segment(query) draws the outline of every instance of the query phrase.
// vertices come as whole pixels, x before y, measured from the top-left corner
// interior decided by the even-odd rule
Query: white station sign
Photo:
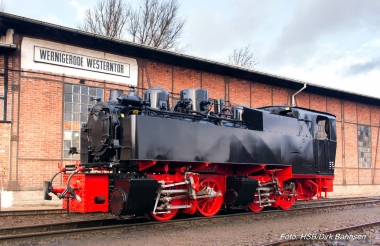
[[[50,73],[67,75],[69,77],[77,76],[81,78],[92,78],[98,80],[105,80],[111,82],[120,82],[132,85],[137,85],[137,73],[138,69],[136,60],[128,57],[125,57],[103,52],[86,49],[43,40],[28,38],[24,38],[22,44],[21,64],[23,69],[46,71]]]
[[[122,63],[108,60],[85,56],[85,55],[71,53],[57,50],[49,49],[42,47],[34,46],[34,62],[40,62],[58,65],[80,69],[98,72],[111,74],[120,76],[129,77],[130,73],[129,69],[130,65],[126,63]]]

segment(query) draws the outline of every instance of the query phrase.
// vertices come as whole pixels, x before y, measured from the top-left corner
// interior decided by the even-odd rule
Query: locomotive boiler
[[[169,102],[169,94],[166,90],[156,87],[147,90],[142,99],[132,86],[126,95],[112,89],[109,102],[99,102],[89,110],[88,122],[82,126],[80,150],[80,163],[65,166],[49,181],[44,181],[44,198],[50,200],[50,192],[65,200],[62,208],[77,212],[110,212],[118,217],[142,215],[148,214],[156,220],[169,220],[179,212],[190,214],[198,213],[203,216],[212,216],[222,209],[248,209],[254,212],[259,212],[265,207],[278,207],[285,210],[290,208],[296,200],[310,200],[315,197],[320,198],[333,190],[334,169],[336,149],[336,124],[334,115],[304,108],[284,106],[271,106],[253,109],[240,104],[230,108],[224,99],[210,99],[208,91],[204,89],[185,89],[180,92],[180,100],[171,108]],[[63,173],[63,185],[53,185],[53,180],[59,173]],[[76,149],[72,147],[71,152],[75,153]]]

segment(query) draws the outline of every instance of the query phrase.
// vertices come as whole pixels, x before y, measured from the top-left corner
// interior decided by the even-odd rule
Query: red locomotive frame
[[[227,188],[227,177],[232,175],[233,169],[230,165],[211,163],[191,163],[191,173],[188,169],[190,163],[143,161],[138,161],[139,171],[144,172],[150,177],[160,182],[163,191],[173,191],[165,196],[172,201],[162,201],[157,205],[162,205],[164,212],[160,213],[160,210],[153,210],[150,215],[154,219],[163,221],[172,219],[178,212],[189,214],[198,214],[208,217],[213,216],[225,206],[225,196]],[[286,210],[290,209],[296,200],[312,200],[315,196],[319,199],[327,197],[327,192],[333,192],[333,177],[320,175],[293,175],[291,166],[284,166],[275,168],[264,165],[246,165],[239,168],[238,176],[245,175],[252,179],[258,180],[260,184],[254,196],[254,200],[246,208],[253,212],[260,212],[266,207],[276,207]],[[70,211],[82,213],[99,212],[109,212],[109,173],[83,173],[84,168],[77,163],[74,175],[66,173],[64,168],[60,168],[60,173],[64,173],[62,182],[68,185],[54,186],[53,193],[64,194],[63,209],[68,209],[67,203]],[[190,193],[194,195],[175,199],[172,199]],[[74,192],[64,192],[68,187]],[[72,176],[69,183],[66,181]]]

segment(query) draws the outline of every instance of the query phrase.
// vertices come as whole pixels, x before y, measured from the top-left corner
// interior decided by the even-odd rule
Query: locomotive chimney
[[[112,103],[118,103],[118,102],[117,98],[124,93],[123,92],[122,90],[112,89],[110,91],[109,102]]]

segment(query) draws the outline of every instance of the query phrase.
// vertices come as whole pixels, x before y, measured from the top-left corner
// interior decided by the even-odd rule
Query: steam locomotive
[[[110,90],[110,98],[108,102],[99,102],[89,110],[88,123],[83,125],[81,135],[80,162],[61,167],[51,180],[44,182],[44,199],[51,200],[50,192],[64,200],[63,209],[82,213],[95,212],[110,212],[118,217],[148,215],[154,219],[163,221],[172,219],[178,212],[190,214],[198,213],[203,216],[212,216],[222,209],[247,209],[258,213],[265,207],[278,207],[285,210],[289,209],[296,200],[312,200],[315,196],[319,199],[333,190],[334,169],[336,150],[336,120],[334,115],[300,107],[280,106],[271,106],[254,109],[241,105],[230,107],[224,99],[210,99],[208,91],[204,89],[185,89],[180,92],[180,99],[172,109],[169,104],[169,93],[165,90],[157,87],[146,90],[144,99],[131,87],[127,95],[114,90]],[[63,173],[63,185],[53,185],[53,180],[59,173]],[[77,153],[76,148],[71,148],[70,153]]]

